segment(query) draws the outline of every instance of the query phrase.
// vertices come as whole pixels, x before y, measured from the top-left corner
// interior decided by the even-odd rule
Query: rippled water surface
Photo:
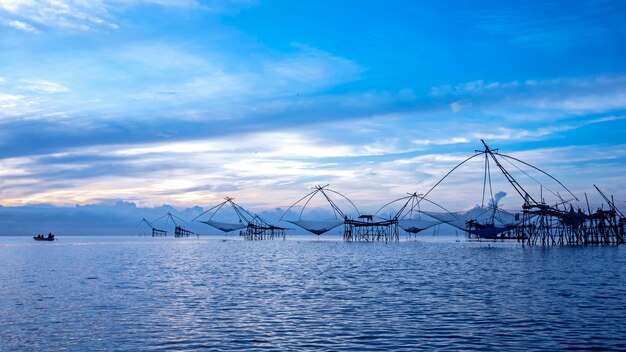
[[[482,350],[626,349],[626,247],[523,247],[516,243],[478,243],[439,238],[389,244],[301,240],[251,242],[211,239],[67,237],[51,243],[37,243],[30,238],[0,237],[0,351],[184,350],[354,350],[358,349],[401,350],[429,349]]]

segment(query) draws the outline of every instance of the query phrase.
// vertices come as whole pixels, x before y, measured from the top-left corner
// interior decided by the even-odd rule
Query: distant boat
[[[41,235],[33,236],[33,239],[37,241],[54,241],[55,239],[54,235],[50,234],[47,236]]]

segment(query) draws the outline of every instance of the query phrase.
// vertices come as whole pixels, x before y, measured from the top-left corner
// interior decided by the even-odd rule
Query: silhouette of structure
[[[568,208],[561,209],[557,206],[551,207],[544,203],[536,204],[529,201],[524,202],[524,224],[516,229],[518,237],[526,244],[559,245],[587,245],[624,244],[624,230],[626,226],[626,218],[615,206],[613,199],[609,199],[598,187],[593,185],[608,204],[608,211],[601,208],[592,213],[587,200],[587,213],[580,207],[576,211],[572,205]]]
[[[354,208],[358,212],[355,205],[346,197],[339,193],[328,188],[328,185],[322,186],[316,185],[312,191],[291,205],[283,214],[280,219],[293,224],[307,231],[319,236],[343,224],[346,217],[345,213],[344,213],[328,193],[337,195],[348,201]],[[334,218],[332,219],[320,220],[308,220],[302,219],[303,212],[314,197],[320,193],[330,205],[333,212]],[[285,216],[289,213],[292,208],[298,206],[303,202],[297,220],[284,220]]]
[[[192,221],[197,219],[206,214],[211,214],[207,220],[199,221],[215,228],[227,234],[240,229],[239,234],[246,240],[268,240],[278,238],[286,239],[286,228],[273,225],[263,219],[259,216],[248,211],[234,202],[234,198],[226,197],[223,202],[209,209],[196,217]],[[237,222],[225,222],[213,220],[213,218],[219,211],[223,209],[225,205],[229,205],[234,211],[238,219]]]
[[[167,235],[167,231],[156,228],[153,224],[153,223],[144,218],[142,218],[138,225],[145,223],[151,230],[152,237],[166,237]]]
[[[171,220],[174,225],[174,237],[176,238],[189,237],[195,234],[191,231],[182,226],[178,221],[184,223],[185,221],[179,217],[169,212],[164,215],[158,218],[151,222],[144,218],[140,222],[139,224],[143,223],[147,224],[150,228],[152,233],[152,237],[163,237],[167,236],[167,230],[158,229],[154,224],[165,218],[165,226],[167,226]]]
[[[608,198],[596,187],[609,206],[608,210],[599,209],[593,214],[587,202],[587,214],[582,208],[574,209],[573,201],[580,201],[565,185],[548,173],[532,165],[514,157],[500,153],[498,149],[492,149],[481,139],[485,150],[480,150],[460,163],[451,170],[426,193],[428,194],[439,185],[455,170],[470,160],[480,156],[485,157],[483,188],[483,199],[481,207],[468,212],[446,213],[423,212],[429,215],[463,230],[471,237],[482,239],[516,239],[524,244],[561,245],[602,244],[624,244],[624,229],[626,221],[623,214],[616,208],[613,200]],[[523,201],[522,212],[510,213],[499,208],[493,193],[491,182],[491,165],[492,161]],[[564,200],[558,192],[553,192],[520,168],[514,162],[526,166],[548,177],[562,187],[574,199]],[[541,193],[538,197],[529,193],[504,166],[502,162],[506,162],[536,182],[540,184]],[[543,198],[543,188],[558,197],[559,201],[554,205],[548,205]],[[484,205],[487,187],[491,196],[488,206]]]
[[[398,223],[397,219],[382,220],[380,221],[375,220],[373,215],[360,214],[359,210],[351,200],[342,194],[325,186],[316,185],[311,192],[301,198],[289,207],[282,215],[281,220],[287,215],[292,208],[304,202],[297,220],[285,220],[310,232],[319,236],[343,224],[344,226],[342,233],[343,240],[349,242],[358,241],[362,242],[381,241],[389,242],[392,241],[399,241],[398,228]],[[321,195],[327,202],[330,206],[334,215],[334,219],[328,220],[303,220],[302,215],[305,209],[312,199],[317,195]],[[347,201],[356,212],[357,218],[351,218],[341,209],[333,198],[338,196]]]
[[[402,205],[398,211],[394,215],[390,217],[389,221],[397,221],[399,227],[403,229],[409,236],[417,236],[417,234],[427,229],[442,223],[444,221],[424,219],[420,208],[420,202],[425,201],[434,205],[442,209],[447,212],[447,210],[436,203],[424,198],[415,192],[416,193],[408,193],[407,196],[399,198],[384,205],[375,213],[375,215],[379,214],[386,208],[396,203],[401,203]]]
[[[592,211],[585,193],[586,208],[576,207],[580,200],[562,183],[553,176],[541,169],[524,161],[491,148],[481,139],[484,148],[463,160],[449,171],[424,194],[411,193],[386,204],[373,215],[362,214],[351,200],[342,194],[325,186],[316,185],[310,192],[291,205],[281,216],[281,222],[297,206],[301,207],[297,219],[284,220],[318,236],[343,225],[341,233],[343,240],[348,242],[399,241],[399,228],[414,236],[427,229],[442,224],[448,224],[465,232],[469,238],[496,240],[516,240],[526,245],[592,245],[621,244],[625,242],[626,217],[616,206],[613,197],[607,197],[598,186],[594,186],[607,205]],[[483,158],[482,200],[479,206],[467,211],[452,212],[425,198],[438,187],[454,172],[469,161],[478,158]],[[273,225],[235,203],[232,198],[226,197],[224,201],[199,215],[195,220],[206,214],[210,214],[207,220],[200,221],[228,234],[238,230],[240,235],[247,240],[261,240],[285,237],[287,228]],[[505,192],[493,193],[492,170],[502,175],[521,200],[521,210],[506,211],[498,204]],[[315,196],[322,197],[322,201],[330,205],[334,218],[324,220],[302,219],[304,211]],[[145,219],[140,222],[149,225],[153,237],[167,236],[167,231],[153,225],[157,221],[166,217],[166,224],[171,220],[175,227],[174,237],[188,237],[195,234],[178,223],[183,220],[170,213],[152,222]],[[231,222],[214,220],[215,215],[228,205],[234,211],[237,221]],[[395,203],[401,204],[400,209],[384,218],[377,216],[383,209]],[[548,183],[567,193],[568,201],[536,179],[549,179]],[[427,211],[419,208],[423,201],[432,204],[444,211]],[[529,186],[520,182],[510,170],[517,176],[524,175],[536,183]],[[557,197],[549,202],[544,199],[544,190]],[[351,210],[350,214],[339,206],[338,201],[347,202],[346,208]],[[421,218],[422,214],[437,220]]]
[[[390,242],[395,242],[399,241],[398,223],[397,219],[382,220],[376,221],[373,219],[373,215],[361,215],[356,219],[352,219],[346,218],[344,223],[343,240],[350,242],[354,241],[365,242],[379,241]]]

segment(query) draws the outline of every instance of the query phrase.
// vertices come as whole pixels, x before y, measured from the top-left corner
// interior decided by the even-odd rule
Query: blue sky
[[[580,197],[587,191],[595,202],[594,182],[623,202],[626,165],[626,4],[621,1],[307,1],[92,0],[72,1],[0,0],[0,204],[9,207],[47,204],[62,206],[132,202],[141,207],[213,205],[229,194],[255,210],[288,205],[306,193],[313,184],[329,184],[369,210],[410,192],[425,192],[450,168],[481,147],[480,140],[553,173]],[[481,201],[482,163],[472,164],[438,188],[431,198],[455,209],[465,209]],[[508,205],[518,205],[505,184],[494,179],[495,189],[509,192]]]

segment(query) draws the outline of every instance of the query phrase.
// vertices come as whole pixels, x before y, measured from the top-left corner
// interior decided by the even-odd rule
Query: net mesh
[[[320,235],[331,230],[339,225],[343,224],[343,220],[330,220],[324,221],[316,220],[318,221],[310,220],[297,220],[293,221],[286,221],[300,227],[308,231],[317,235]]]

